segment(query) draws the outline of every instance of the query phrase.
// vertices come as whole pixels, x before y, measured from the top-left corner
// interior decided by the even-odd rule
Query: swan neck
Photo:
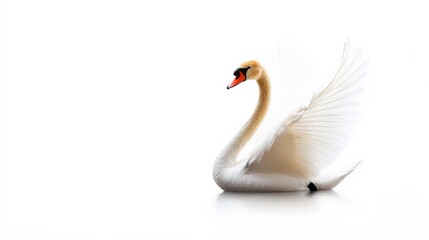
[[[264,71],[262,75],[257,81],[259,89],[259,97],[257,105],[253,113],[250,118],[242,128],[235,138],[237,147],[237,155],[244,147],[255,133],[258,127],[264,118],[268,109],[269,105],[270,97],[270,86],[268,78]]]
[[[268,109],[270,100],[270,85],[269,78],[264,69],[262,69],[261,77],[256,80],[258,84],[259,90],[259,97],[256,108],[248,121],[244,125],[227,146],[218,158],[218,162],[222,167],[229,166],[234,164],[240,152],[251,138],[256,131],[259,125],[262,121]]]

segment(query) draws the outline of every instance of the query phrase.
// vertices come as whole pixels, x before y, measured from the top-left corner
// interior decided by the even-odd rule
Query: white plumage
[[[361,51],[351,49],[349,42],[345,42],[343,57],[339,69],[330,83],[319,93],[314,95],[308,106],[301,108],[291,114],[267,136],[267,141],[257,147],[248,158],[240,161],[236,159],[240,151],[252,136],[265,115],[269,104],[270,92],[269,74],[257,61],[250,61],[242,64],[236,71],[237,77],[229,87],[233,87],[246,80],[255,79],[258,84],[260,91],[258,106],[250,119],[216,159],[213,171],[216,183],[223,189],[227,191],[289,191],[306,190],[308,185],[310,189],[330,189],[336,186],[354,168],[330,177],[320,177],[320,172],[328,167],[331,163],[337,159],[346,146],[352,129],[360,112],[365,90],[363,80],[366,74],[366,64]]]

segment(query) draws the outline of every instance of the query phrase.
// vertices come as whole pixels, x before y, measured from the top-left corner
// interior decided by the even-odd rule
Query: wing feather
[[[352,129],[360,112],[364,98],[365,86],[364,82],[367,64],[359,50],[352,51],[348,40],[344,47],[342,60],[338,71],[330,83],[319,94],[314,95],[308,106],[293,113],[280,124],[259,151],[247,164],[247,170],[262,173],[274,172],[299,177],[316,177],[321,169],[326,167],[337,158],[346,146]]]

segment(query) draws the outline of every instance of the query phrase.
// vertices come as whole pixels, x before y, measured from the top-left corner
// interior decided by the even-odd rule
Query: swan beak
[[[227,86],[227,89],[233,88],[234,87],[246,80],[246,78],[244,74],[240,71],[239,72],[239,73],[237,77],[232,81],[232,83]]]

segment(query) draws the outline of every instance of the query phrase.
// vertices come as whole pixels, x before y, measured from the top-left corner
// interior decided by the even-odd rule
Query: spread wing
[[[247,164],[247,171],[266,173],[276,173],[287,174],[296,177],[314,177],[318,175],[319,171],[335,160],[346,146],[351,131],[357,120],[363,100],[364,84],[367,62],[363,60],[362,52],[358,51],[351,51],[349,42],[346,42],[340,67],[333,79],[323,91],[313,97],[308,106],[293,113],[277,128],[268,141]]]

